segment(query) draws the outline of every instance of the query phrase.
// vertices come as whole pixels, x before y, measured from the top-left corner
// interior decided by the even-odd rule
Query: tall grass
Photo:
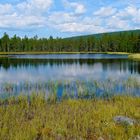
[[[130,54],[128,57],[131,59],[140,60],[140,53],[136,53],[138,54]]]
[[[28,82],[24,82],[16,84],[10,83],[2,83],[0,86],[0,97],[2,98],[6,98],[12,96],[16,96],[20,94],[21,93],[25,93],[23,94],[29,95],[34,92],[39,93],[39,92],[43,92],[46,96],[46,98],[54,98],[51,96],[57,96],[61,101],[61,98],[69,98],[84,99],[86,98],[91,99],[95,97],[107,97],[112,96],[118,94],[122,94],[134,96],[140,96],[140,80],[132,77],[127,78],[129,79],[121,80],[117,80],[109,79],[101,81],[94,80],[84,81],[58,81],[38,82],[32,83]]]
[[[140,135],[140,124],[138,123],[133,126],[128,126],[116,124],[113,120],[113,116],[114,117],[118,115],[122,115],[130,117],[140,122],[140,98],[133,97],[127,96],[115,96],[107,100],[97,98],[89,100],[84,99],[80,99],[76,100],[74,99],[62,100],[58,103],[54,97],[47,101],[45,95],[40,93],[41,94],[33,94],[29,97],[27,96],[21,95],[17,97],[13,97],[6,99],[0,99],[0,139],[3,140],[50,140],[48,139],[55,140],[60,139],[73,140],[73,139],[80,140],[78,139],[85,140],[98,140],[99,136],[106,140],[126,140],[135,138],[138,135]]]

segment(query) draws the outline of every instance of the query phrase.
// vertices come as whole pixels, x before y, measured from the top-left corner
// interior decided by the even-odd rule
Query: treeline
[[[108,52],[106,51],[115,52],[140,52],[140,30],[136,30],[134,31],[130,31],[111,33],[106,33],[94,35],[85,36],[68,38],[54,38],[51,36],[48,38],[39,38],[36,36],[32,38],[28,38],[26,35],[23,39],[15,35],[11,38],[7,35],[9,34],[4,33],[3,37],[0,38],[0,52],[20,52],[37,51],[56,52],[93,52],[91,51],[100,52]]]

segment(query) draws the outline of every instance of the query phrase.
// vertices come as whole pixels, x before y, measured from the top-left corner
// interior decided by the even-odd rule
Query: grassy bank
[[[22,55],[27,54],[32,54],[30,55],[35,54],[78,54],[91,53],[106,53],[104,52],[0,52],[0,55],[13,55],[24,54]]]
[[[115,54],[126,55],[130,55],[132,53],[124,52],[107,52],[107,54]]]
[[[133,54],[129,55],[129,58],[132,59],[140,60],[140,53],[138,54]]]
[[[92,54],[97,53],[110,54],[129,54],[131,53],[123,52],[0,52],[0,55],[13,55],[24,54],[22,55],[27,54],[86,54],[84,53],[89,54],[90,54],[94,53]]]
[[[139,121],[140,117],[140,98],[123,96],[112,97],[110,100],[97,99],[89,100],[73,100],[75,99],[64,100],[61,102],[55,102],[55,100],[51,100],[51,102],[46,101],[44,97],[41,95],[36,96],[32,94],[30,100],[25,96],[20,96],[17,98],[12,98],[5,100],[0,100],[0,139],[13,140],[33,140],[31,139],[37,140],[48,139],[55,140],[59,139],[61,140],[65,139],[70,140],[76,139],[87,140],[96,140],[100,137],[104,138],[104,140],[124,140],[133,139],[136,135],[140,135],[140,125],[138,124],[133,126],[121,125],[114,123],[113,118],[117,115],[122,115],[130,117]]]
[[[38,55],[53,54],[110,54],[123,55],[127,55],[125,54],[129,55],[131,53],[123,52],[0,52],[0,58],[8,58],[10,54],[11,55]]]

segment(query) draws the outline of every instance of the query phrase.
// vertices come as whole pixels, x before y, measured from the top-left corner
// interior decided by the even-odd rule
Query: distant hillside
[[[86,35],[76,36],[65,38],[66,39],[78,39],[82,37],[83,38],[94,37],[98,37],[96,38],[101,37],[104,35],[118,35],[122,33],[131,34],[132,33],[136,34],[140,34],[140,29],[136,29],[138,30],[134,30],[122,31],[112,32],[102,33],[94,34]]]

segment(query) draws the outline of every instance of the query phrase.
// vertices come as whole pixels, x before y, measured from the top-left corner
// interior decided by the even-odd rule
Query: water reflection
[[[119,80],[109,79],[102,81],[91,80],[87,81],[63,81],[59,81],[35,82],[34,83],[28,82],[22,82],[17,84],[9,83],[5,83],[1,84],[0,89],[0,98],[6,98],[12,96],[16,96],[20,94],[21,93],[25,95],[30,95],[35,92],[37,94],[41,93],[45,94],[46,98],[49,98],[50,96],[57,97],[58,100],[61,100],[63,98],[68,98],[66,97],[75,98],[88,98],[86,99],[97,97],[109,97],[113,95],[119,94],[123,94],[133,96],[138,96],[139,98],[140,94],[139,92],[140,90],[140,81],[139,81],[135,78],[129,78],[125,80]]]
[[[81,79],[84,80],[91,79],[98,80],[110,78],[110,77],[115,79],[118,78],[122,79],[127,78],[130,76],[140,77],[140,62],[130,60],[126,59],[0,59],[0,83],[5,82],[14,82],[31,81],[29,82],[38,81],[59,80],[77,80]]]
[[[114,54],[104,54],[100,53],[96,54],[89,54],[85,53],[87,54],[53,54],[41,55],[43,54],[39,55],[10,55],[9,57],[13,58],[24,59],[24,58],[29,59],[36,59],[34,58],[39,59],[127,59],[128,57],[127,55],[123,55],[119,54],[118,55]]]
[[[93,81],[97,80],[99,82],[104,82],[109,79],[112,79],[118,81],[114,84],[116,88],[112,89],[109,85],[111,91],[117,91],[122,92],[127,90],[132,93],[138,93],[140,89],[138,88],[127,89],[127,85],[122,87],[124,80],[128,81],[129,77],[136,78],[139,83],[140,81],[140,62],[127,59],[126,56],[114,55],[110,55],[105,56],[105,54],[101,55],[101,54],[97,55],[92,56],[92,55],[82,55],[78,56],[72,55],[68,60],[68,54],[65,60],[62,56],[58,56],[57,60],[53,55],[49,59],[47,55],[44,60],[42,54],[37,58],[31,57],[33,58],[26,57],[28,58],[23,58],[23,56],[17,56],[21,58],[0,58],[0,93],[6,92],[8,88],[4,88],[6,84],[13,84],[12,89],[13,89],[12,93],[16,95],[18,91],[19,92],[34,90],[38,90],[38,83],[42,83],[41,87],[47,92],[49,90],[45,87],[49,81],[55,81],[54,83],[61,80],[63,84],[65,80],[66,81],[72,83],[73,85],[68,85],[73,87],[75,93],[77,88],[76,88],[73,83],[77,81],[85,81],[83,82]],[[58,92],[61,96],[60,92],[64,92],[63,85],[59,84]],[[85,89],[90,85],[93,85],[89,87],[90,91],[95,90],[90,87],[95,87],[92,83],[85,87]],[[98,88],[96,92],[98,93],[102,92],[101,88]],[[26,90],[26,83],[28,83],[28,86]],[[102,58],[104,55],[105,59]],[[89,56],[89,60],[87,57]],[[74,57],[75,59],[71,58]],[[121,83],[121,85],[118,84]]]

